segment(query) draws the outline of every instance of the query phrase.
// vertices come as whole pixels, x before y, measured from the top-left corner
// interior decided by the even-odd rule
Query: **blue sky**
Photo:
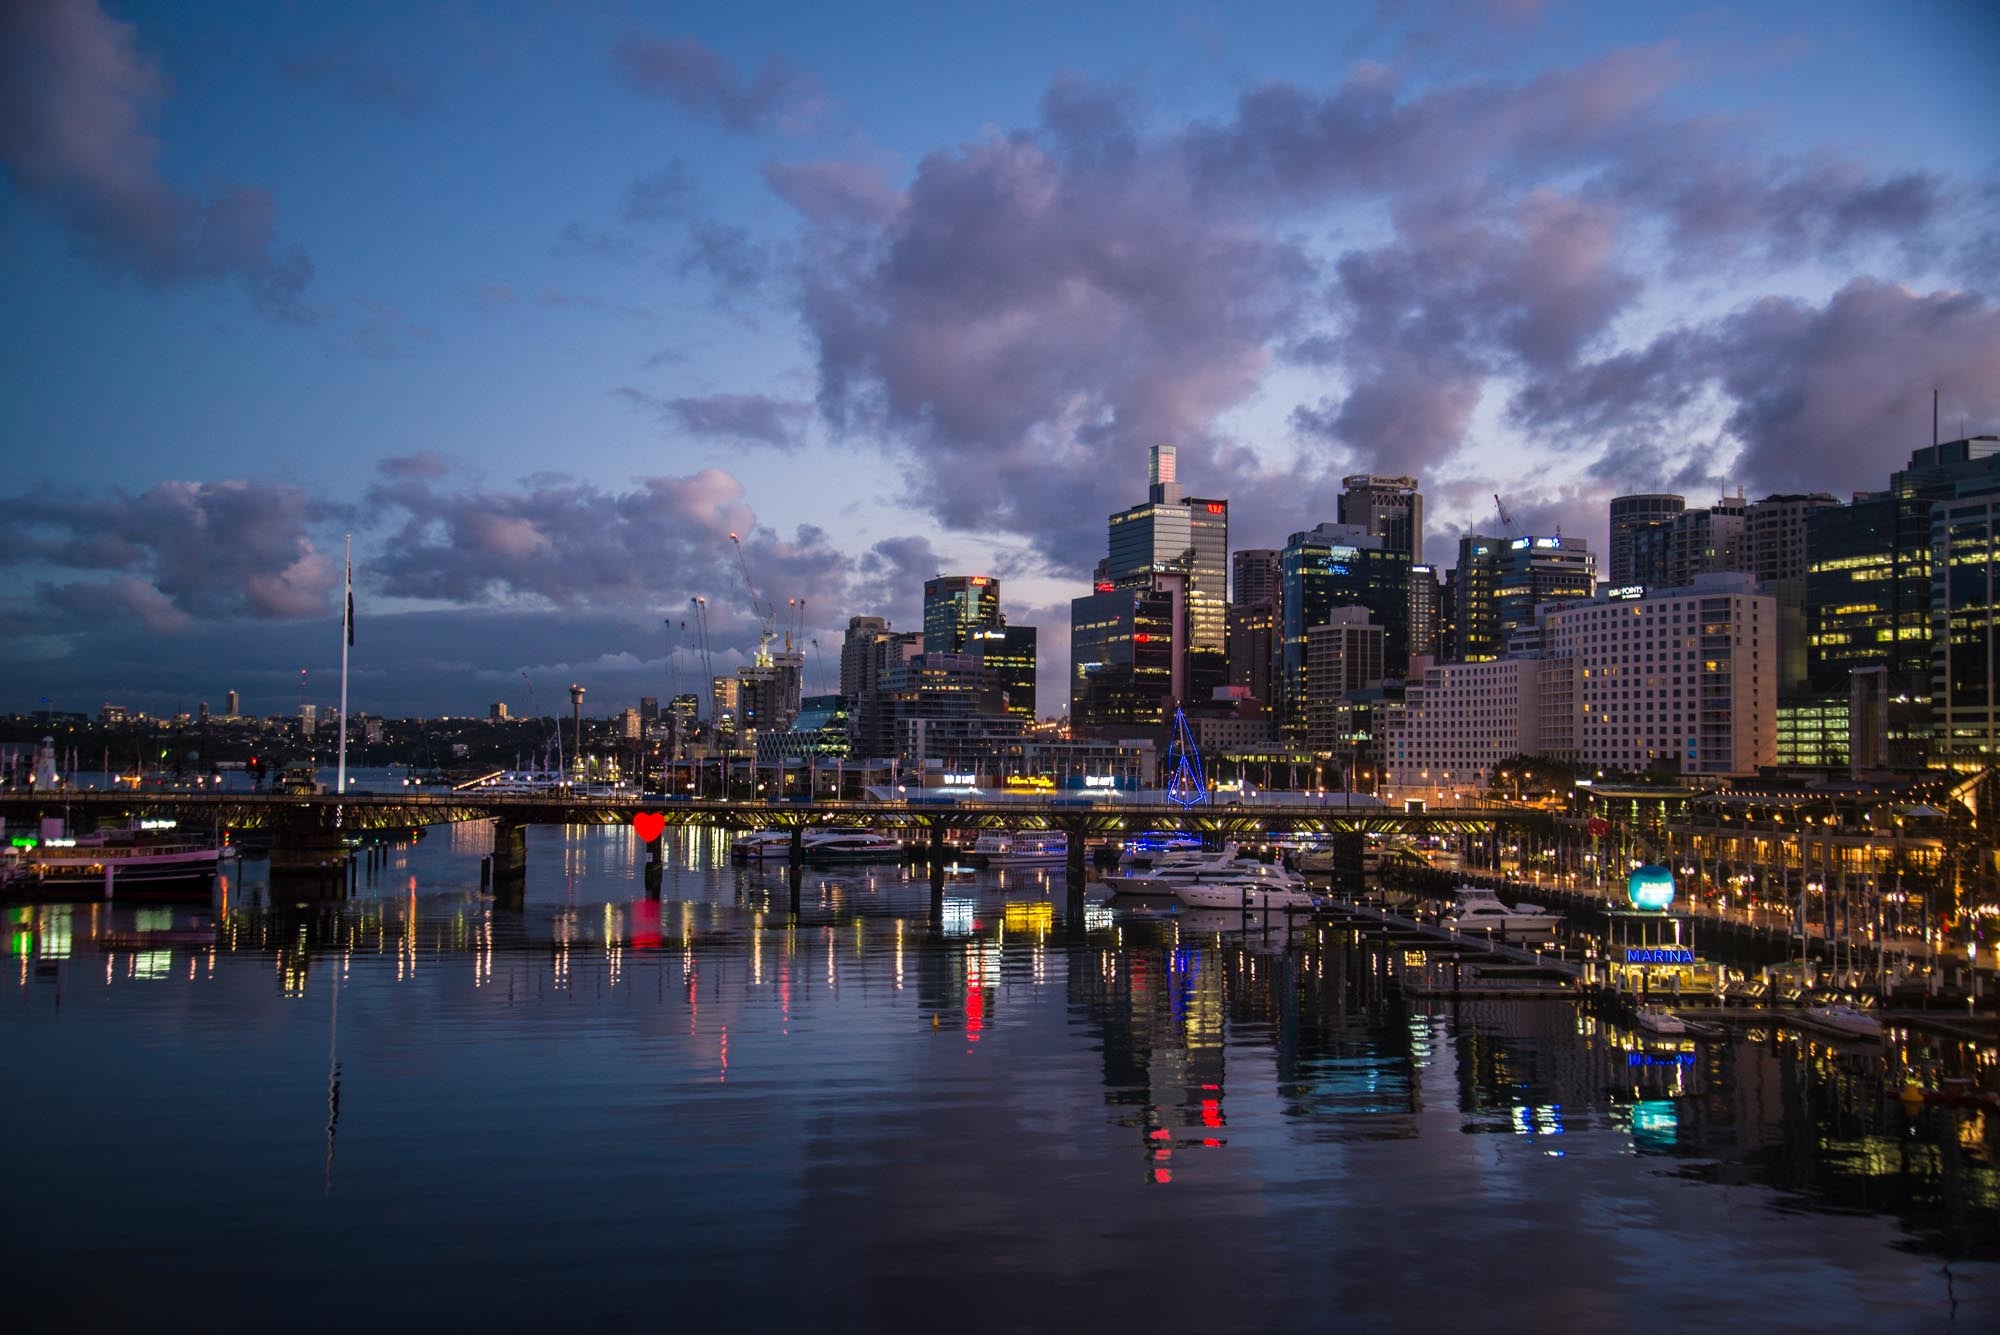
[[[10,528],[0,540],[0,708],[186,705],[240,688],[250,708],[277,711],[335,660],[339,539],[355,532],[367,709],[457,711],[582,679],[606,709],[694,682],[694,655],[667,656],[691,595],[716,608],[717,662],[736,662],[756,637],[726,533],[740,529],[761,593],[807,599],[809,633],[830,656],[848,614],[881,613],[913,626],[925,574],[998,573],[1010,617],[1042,626],[1045,713],[1062,707],[1067,605],[1102,546],[1104,514],[1139,497],[1147,444],[1174,440],[1191,489],[1232,497],[1236,545],[1267,545],[1331,516],[1341,474],[1369,469],[1424,477],[1433,560],[1468,526],[1491,525],[1494,490],[1528,523],[1601,538],[1607,497],[1634,488],[1849,491],[1879,484],[1924,434],[1931,387],[1976,431],[2000,427],[1998,18],[1987,4],[1600,6],[1514,1],[1366,6],[713,6],[99,5],[20,0],[0,15],[0,414]]]

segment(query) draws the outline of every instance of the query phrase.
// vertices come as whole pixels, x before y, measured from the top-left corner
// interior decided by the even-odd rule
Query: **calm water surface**
[[[936,919],[920,872],[806,873],[795,923],[783,870],[731,868],[720,838],[697,834],[675,843],[659,900],[648,899],[629,830],[533,830],[525,906],[503,909],[477,890],[484,827],[459,827],[396,850],[342,903],[271,908],[262,864],[246,861],[212,906],[44,906],[13,911],[0,1028],[6,1063],[4,1245],[13,1329],[353,1330],[360,1327],[903,1330],[2000,1330],[1995,1171],[1984,1127],[1911,1129],[1889,1097],[1900,1080],[1878,1050],[1831,1050],[1779,1029],[1663,1049],[1564,1002],[1411,1007],[1382,984],[1383,958],[1329,929],[1263,935],[1091,904],[1081,931],[1066,922],[1060,873],[953,875]]]

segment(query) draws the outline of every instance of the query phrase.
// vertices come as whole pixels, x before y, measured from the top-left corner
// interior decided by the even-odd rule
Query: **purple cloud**
[[[731,60],[693,38],[666,38],[630,30],[619,37],[612,50],[613,69],[633,90],[666,100],[735,132],[805,132],[814,128],[825,113],[825,97],[816,79],[776,58],[767,60],[754,79],[746,77]]]
[[[437,82],[429,72],[415,67],[387,51],[366,49],[351,40],[338,38],[281,60],[279,67],[284,76],[302,86],[322,88],[355,105],[384,107],[410,117],[437,110],[441,100]]]
[[[274,203],[265,191],[243,185],[204,196],[176,189],[159,172],[160,143],[148,126],[168,87],[154,60],[140,49],[136,27],[111,18],[86,0],[20,0],[0,8],[0,160],[21,190],[65,223],[81,250],[99,263],[158,287],[235,278],[261,314],[281,321],[309,318],[301,299],[314,270],[303,250],[275,244]]]
[[[801,432],[812,417],[812,404],[753,394],[724,394],[664,399],[627,386],[613,391],[634,404],[654,412],[663,424],[691,435],[748,445],[762,445],[784,450],[797,449],[803,442]]]

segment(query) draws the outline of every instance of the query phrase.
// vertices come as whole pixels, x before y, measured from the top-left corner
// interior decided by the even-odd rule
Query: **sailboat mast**
[[[348,714],[348,684],[349,650],[352,642],[353,592],[351,554],[351,533],[345,539],[345,568],[346,572],[342,620],[341,673],[339,707],[336,794],[344,799],[346,781]]]

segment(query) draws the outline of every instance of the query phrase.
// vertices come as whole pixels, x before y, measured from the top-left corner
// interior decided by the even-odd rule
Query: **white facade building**
[[[1542,753],[1542,661],[1531,656],[1429,666],[1407,686],[1402,710],[1385,713],[1382,724],[1384,780],[1389,790],[1400,796],[1445,801],[1453,794],[1490,787],[1499,763],[1510,756]]]
[[[1542,653],[1551,684],[1567,679],[1566,688],[1544,693],[1542,750],[1583,767],[1639,771],[1666,761],[1680,776],[1745,776],[1776,762],[1777,612],[1775,599],[1755,592],[1755,580],[1744,574],[1721,573],[1698,577],[1691,587],[1650,592],[1643,598],[1550,604],[1541,610]]]

